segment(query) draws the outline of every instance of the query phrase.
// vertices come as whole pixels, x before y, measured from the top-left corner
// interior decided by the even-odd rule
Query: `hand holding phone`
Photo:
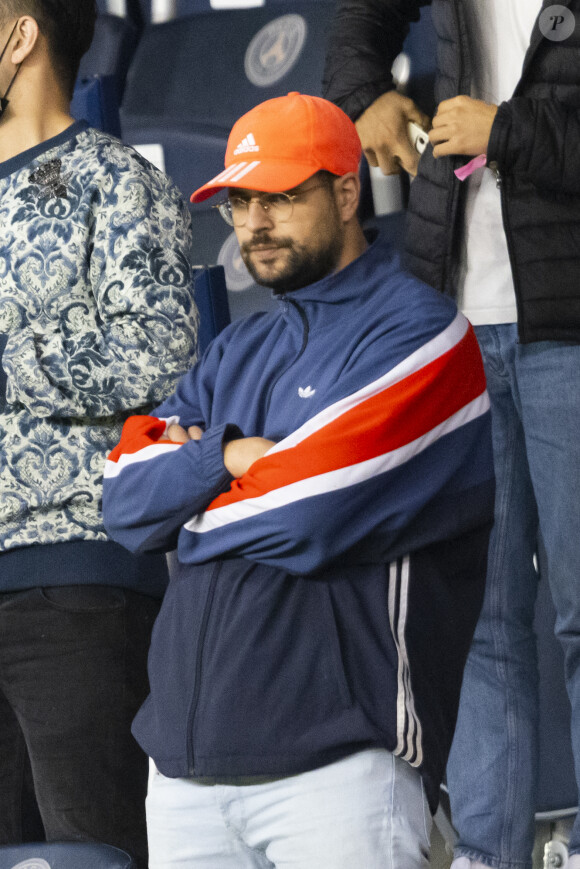
[[[413,146],[418,153],[422,154],[426,147],[429,140],[427,132],[415,122],[409,121],[407,126],[409,138]]]

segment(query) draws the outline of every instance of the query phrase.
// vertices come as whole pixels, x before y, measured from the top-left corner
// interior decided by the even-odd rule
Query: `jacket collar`
[[[295,301],[300,304],[311,303],[322,303],[330,305],[337,305],[354,302],[359,299],[367,282],[366,275],[375,271],[377,262],[385,262],[393,256],[392,245],[384,238],[373,231],[372,233],[365,233],[369,245],[363,253],[341,270],[332,273],[314,283],[287,294],[275,295],[273,297],[283,303]]]

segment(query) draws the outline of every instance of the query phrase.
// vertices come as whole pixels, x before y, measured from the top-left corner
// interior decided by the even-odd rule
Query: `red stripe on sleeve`
[[[462,339],[451,349],[427,365],[376,395],[365,400],[295,446],[264,457],[256,463],[260,475],[250,469],[243,477],[233,482],[230,490],[214,500],[208,509],[214,509],[255,497],[302,480],[362,462],[396,450],[428,433],[484,392],[486,383],[478,345],[471,325]]]
[[[165,432],[166,425],[165,421],[149,416],[131,416],[125,421],[120,441],[108,457],[108,461],[117,462],[123,454],[133,454],[159,440]]]

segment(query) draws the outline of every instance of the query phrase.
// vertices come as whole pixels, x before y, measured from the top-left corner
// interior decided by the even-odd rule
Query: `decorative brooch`
[[[62,163],[60,159],[56,158],[43,164],[29,176],[29,181],[37,185],[41,188],[40,193],[42,197],[51,198],[58,197],[67,199],[67,184],[70,179],[72,172],[61,176],[61,169]]]

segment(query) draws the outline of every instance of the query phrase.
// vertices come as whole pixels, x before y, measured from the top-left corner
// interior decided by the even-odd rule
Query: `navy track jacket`
[[[479,351],[472,328],[449,299],[402,272],[387,246],[379,239],[346,268],[280,299],[278,310],[233,323],[210,346],[203,357],[153,417],[136,417],[126,423],[121,442],[107,462],[104,486],[104,521],[112,537],[133,551],[177,551],[170,583],[154,632],[150,657],[151,694],[134,722],[134,735],[167,776],[289,775],[314,768],[369,746],[383,746],[419,768],[434,809],[454,727],[463,667],[481,603],[489,529],[493,512],[493,480],[488,399]],[[223,441],[239,436],[265,436],[277,444],[242,477],[233,481],[223,464]],[[182,445],[158,440],[172,421],[203,427],[203,439]]]

